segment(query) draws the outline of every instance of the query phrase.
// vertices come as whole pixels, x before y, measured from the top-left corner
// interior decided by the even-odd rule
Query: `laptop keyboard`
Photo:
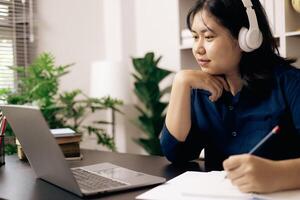
[[[94,191],[112,188],[114,188],[126,185],[128,185],[122,182],[121,182],[99,175],[95,174],[85,170],[79,168],[73,169],[72,168],[72,172],[80,187],[82,189],[89,191]]]

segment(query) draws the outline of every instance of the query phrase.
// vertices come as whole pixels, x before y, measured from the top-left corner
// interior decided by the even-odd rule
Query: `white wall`
[[[99,0],[90,0],[86,1],[82,0],[43,0],[37,2],[38,6],[37,11],[37,27],[38,32],[37,37],[38,42],[37,49],[38,53],[47,51],[52,53],[55,56],[57,64],[63,64],[76,63],[72,67],[70,73],[62,78],[60,90],[69,90],[77,88],[81,89],[88,94],[89,90],[89,82],[90,66],[92,61],[102,59],[105,57],[105,51],[104,46],[105,44],[103,26],[103,14],[102,10],[103,6],[103,2]]]
[[[173,70],[178,67],[179,61],[179,39],[179,24],[178,7],[177,0],[136,0],[136,33],[137,53],[141,56],[145,53],[149,51],[154,51],[157,56],[163,56],[163,57],[160,63],[161,67],[166,69]]]
[[[71,90],[77,88],[81,89],[87,94],[91,94],[91,69],[93,64],[105,61],[120,64],[114,65],[116,69],[106,71],[114,71],[115,75],[108,75],[112,81],[103,82],[104,79],[99,79],[97,84],[101,85],[114,84],[110,86],[113,94],[116,94],[115,90],[119,90],[128,91],[128,95],[114,96],[120,98],[125,99],[125,104],[122,108],[126,115],[117,115],[116,139],[117,147],[120,152],[141,153],[146,153],[131,139],[143,136],[140,130],[133,125],[131,121],[137,117],[137,113],[133,106],[136,100],[133,94],[133,90],[131,74],[132,70],[131,56],[142,56],[149,51],[153,51],[158,55],[164,55],[160,66],[171,67],[177,65],[179,57],[176,54],[178,46],[178,40],[174,38],[174,34],[169,34],[178,30],[176,15],[176,1],[172,0],[90,0],[86,1],[82,0],[43,0],[38,2],[38,53],[45,51],[51,52],[56,58],[56,63],[61,64],[76,63],[71,69],[70,73],[62,78],[60,90]],[[102,149],[95,143],[95,137],[85,137],[81,147],[95,149]],[[99,87],[99,94],[103,94],[107,88]],[[110,112],[103,115],[110,120]]]

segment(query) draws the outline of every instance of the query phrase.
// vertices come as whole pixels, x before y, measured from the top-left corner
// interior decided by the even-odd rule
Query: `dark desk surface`
[[[61,199],[66,200],[81,199],[81,198],[73,194],[53,185],[39,179],[36,179],[33,171],[28,163],[21,161],[15,156],[6,156],[6,164],[0,168],[0,198],[15,200],[41,200],[54,199],[56,200]],[[203,168],[203,162],[191,162],[184,166],[177,166],[171,165],[164,157],[154,156],[149,156],[108,152],[88,150],[83,150],[83,160],[79,161],[67,161],[70,163],[70,167],[93,164],[101,162],[109,162],[131,169],[150,174],[164,177],[168,180],[186,171],[191,170],[201,171]],[[103,196],[98,195],[96,196],[85,198],[87,199],[132,200],[138,195],[152,188],[152,187],[148,187],[115,193]]]

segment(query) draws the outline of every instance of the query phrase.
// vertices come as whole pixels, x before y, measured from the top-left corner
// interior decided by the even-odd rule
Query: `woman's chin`
[[[211,75],[217,75],[222,74],[218,71],[208,67],[204,67],[200,66],[201,70],[202,71]]]

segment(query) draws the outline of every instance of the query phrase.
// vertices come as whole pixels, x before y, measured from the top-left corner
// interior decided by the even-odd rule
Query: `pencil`
[[[1,133],[0,134],[3,135],[4,135],[6,127],[7,121],[6,117],[4,116],[1,122],[2,122],[1,125]]]
[[[269,138],[275,134],[278,134],[280,130],[279,126],[278,125],[274,127],[264,138],[251,149],[251,150],[247,153],[251,155],[255,153],[255,151],[261,147]],[[227,173],[224,178],[226,179],[227,177]]]
[[[1,121],[1,126],[0,141],[0,145],[4,145],[2,144],[3,142],[2,141],[3,139],[6,127],[7,121],[6,117],[4,116]]]
[[[249,154],[252,154],[264,144],[272,135],[279,133],[280,129],[278,125],[274,127],[261,141],[249,151]]]

